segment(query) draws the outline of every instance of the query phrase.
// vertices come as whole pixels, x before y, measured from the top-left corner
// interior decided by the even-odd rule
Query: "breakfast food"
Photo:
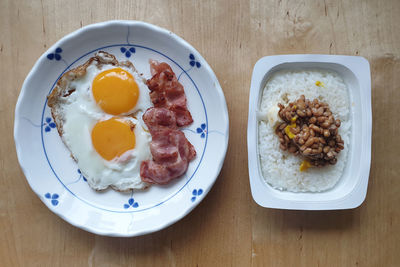
[[[151,75],[152,73],[153,77],[146,82],[151,92],[150,95],[152,101],[155,107],[162,107],[167,108],[175,114],[177,126],[182,127],[191,124],[193,121],[192,117],[187,107],[187,101],[182,84],[179,83],[175,74],[167,63],[162,62],[160,63],[154,60],[150,60]]]
[[[118,62],[114,56],[106,52],[101,51],[82,65],[65,73],[58,81],[53,91],[48,97],[48,104],[62,140],[77,163],[80,170],[87,180],[90,187],[96,190],[103,190],[109,187],[119,191],[125,191],[133,189],[144,189],[151,183],[164,184],[180,176],[186,172],[189,163],[197,153],[178,127],[192,123],[192,117],[186,106],[186,97],[182,86],[177,80],[171,68],[165,63],[152,62],[152,72],[159,74],[157,79],[153,77],[150,81],[158,81],[157,86],[150,91],[146,84],[148,83],[129,61]],[[153,69],[162,66],[162,73]],[[153,108],[153,103],[159,107]]]
[[[59,80],[53,91],[48,97],[48,104],[50,108],[59,133],[88,183],[94,190],[103,190],[110,186],[115,189],[121,191],[132,189],[144,189],[148,184],[143,182],[140,176],[140,163],[151,157],[149,145],[151,138],[141,117],[144,111],[152,106],[145,81],[129,61],[118,62],[114,56],[105,52],[99,52],[82,65],[64,74]]]
[[[152,159],[150,160],[143,161],[141,165],[141,176],[145,182],[158,184],[165,184],[185,173],[188,167],[189,162],[195,157],[196,153],[195,149],[186,138],[182,131],[177,128],[176,118],[173,112],[165,108],[151,108],[144,114],[143,119],[148,127],[152,136],[150,147],[152,155]]]
[[[340,76],[336,72],[321,70],[299,70],[297,71],[279,71],[273,74],[266,83],[263,93],[258,114],[259,121],[258,132],[258,148],[262,173],[265,181],[275,188],[295,192],[318,192],[330,189],[338,182],[343,172],[348,151],[350,130],[351,123],[350,118],[348,89]]]
[[[279,138],[280,148],[294,154],[303,156],[307,165],[324,166],[328,164],[336,165],[338,153],[344,148],[344,143],[338,131],[341,123],[339,119],[335,119],[327,103],[319,102],[317,98],[312,101],[305,99],[305,95],[301,95],[299,99],[294,102],[290,102],[286,107],[280,103],[278,105],[280,109],[278,113],[280,117],[283,121],[276,127],[275,132]],[[304,172],[306,164],[299,170]]]
[[[167,63],[162,63],[152,60],[150,62],[152,77],[147,83],[151,92],[150,97],[155,107],[147,110],[143,117],[152,137],[150,145],[152,160],[142,161],[140,173],[144,182],[159,184],[165,184],[179,177],[185,173],[188,167],[189,162],[195,157],[196,152],[193,146],[186,138],[182,131],[178,127],[189,125],[193,120],[191,115],[187,107],[187,102],[183,87],[177,79],[175,74]]]

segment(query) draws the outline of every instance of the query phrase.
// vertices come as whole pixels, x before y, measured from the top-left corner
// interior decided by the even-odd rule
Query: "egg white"
[[[103,190],[110,186],[120,191],[125,191],[129,189],[142,189],[148,185],[140,179],[140,162],[151,158],[149,144],[151,140],[151,136],[147,131],[146,126],[142,120],[142,115],[146,109],[152,106],[149,95],[149,90],[140,76],[135,70],[125,67],[121,67],[132,74],[140,90],[138,100],[136,105],[130,112],[116,116],[111,115],[106,113],[98,106],[93,97],[91,88],[93,80],[100,72],[116,67],[112,65],[104,65],[99,67],[94,64],[87,67],[86,74],[81,78],[77,79],[70,83],[69,88],[75,88],[75,91],[68,96],[62,106],[61,111],[64,119],[63,128],[63,139],[70,150],[72,155],[77,162],[78,166],[92,188],[98,190]],[[93,146],[91,136],[91,132],[96,123],[101,120],[107,120],[113,117],[117,117],[132,122],[135,126],[134,131],[136,139],[136,143],[135,148],[126,152],[118,158],[108,161],[102,158],[97,152]],[[135,114],[135,118],[126,115]]]

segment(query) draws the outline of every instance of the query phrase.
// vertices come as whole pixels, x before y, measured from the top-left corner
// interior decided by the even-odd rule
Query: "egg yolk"
[[[96,124],[93,129],[91,133],[92,143],[96,151],[106,160],[111,160],[123,154],[127,151],[133,149],[135,146],[135,135],[133,131],[133,127],[127,122],[120,119],[112,118],[112,119],[101,121]]]
[[[116,115],[130,111],[136,104],[139,97],[139,88],[133,76],[128,72],[121,68],[116,68],[104,71],[97,75],[93,81],[92,88],[93,95],[95,100],[102,110],[109,114]]]

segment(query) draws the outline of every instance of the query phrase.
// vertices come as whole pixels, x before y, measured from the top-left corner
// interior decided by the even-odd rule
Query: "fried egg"
[[[68,80],[64,87],[68,93],[62,96],[55,115],[62,117],[59,121],[62,125],[62,138],[89,184],[93,189],[102,190],[110,186],[119,191],[125,191],[131,189],[143,189],[148,185],[141,180],[140,173],[140,162],[151,158],[149,145],[151,137],[142,119],[142,115],[148,108],[152,106],[149,95],[149,90],[143,79],[131,64],[119,64],[113,56],[115,62],[89,61],[81,67],[86,71],[74,79]],[[104,61],[113,55],[97,53],[96,57],[105,57]]]

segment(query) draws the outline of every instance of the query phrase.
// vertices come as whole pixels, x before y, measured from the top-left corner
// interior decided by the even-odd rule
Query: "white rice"
[[[264,179],[272,186],[277,189],[295,192],[318,192],[330,189],[338,182],[344,169],[347,157],[350,137],[350,128],[351,126],[350,117],[349,94],[346,85],[340,76],[336,72],[321,70],[305,70],[301,71],[280,71],[274,74],[267,82],[262,95],[262,99],[259,110],[259,126],[258,130],[259,142],[259,150],[261,167]],[[338,155],[338,159],[336,165],[328,165],[320,168],[316,167],[300,172],[299,167],[304,158],[296,156],[279,148],[280,143],[275,133],[273,128],[266,119],[267,112],[271,107],[275,107],[279,103],[286,104],[297,100],[303,93],[307,99],[312,100],[316,98],[321,101],[328,103],[331,110],[335,118],[341,119],[341,125],[339,129],[339,133],[344,141],[344,148]],[[316,86],[316,81],[321,81],[324,86]]]

